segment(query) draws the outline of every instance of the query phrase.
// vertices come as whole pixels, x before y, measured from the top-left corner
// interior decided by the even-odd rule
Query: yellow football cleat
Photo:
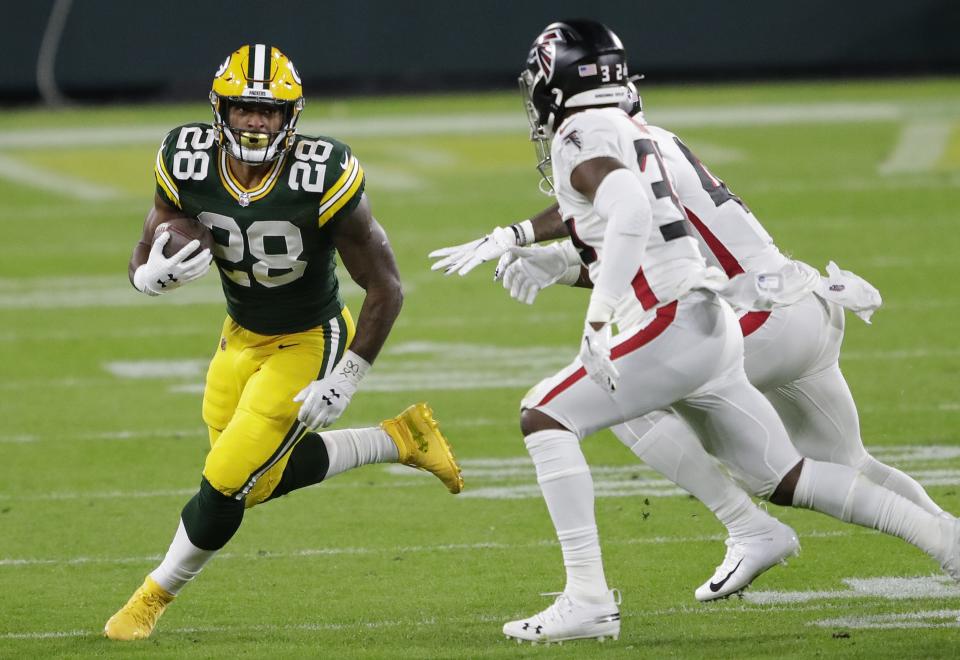
[[[391,437],[399,451],[399,463],[428,471],[437,476],[453,494],[461,492],[464,484],[460,468],[449,443],[440,430],[438,424],[434,419],[432,409],[425,403],[418,403],[409,407],[396,417],[382,422],[380,426]]]
[[[162,588],[148,576],[123,607],[107,621],[104,631],[105,636],[113,640],[131,641],[148,638],[166,607],[176,597]]]

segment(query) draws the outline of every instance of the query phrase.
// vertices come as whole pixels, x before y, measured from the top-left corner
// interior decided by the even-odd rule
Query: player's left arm
[[[369,202],[364,193],[359,203],[349,214],[337,220],[334,226],[334,243],[343,264],[354,282],[365,290],[365,297],[358,317],[356,333],[350,349],[369,363],[374,361],[385,342],[402,306],[403,293],[395,257],[385,231],[372,215]]]
[[[652,207],[643,187],[643,182],[616,158],[604,156],[583,161],[571,173],[570,182],[573,188],[592,203],[596,212],[606,221],[603,243],[603,258],[591,298],[588,320],[596,328],[612,319],[615,304],[628,289],[638,270],[652,226]]]
[[[573,169],[570,179],[571,186],[591,202],[596,213],[606,221],[599,272],[587,311],[579,355],[589,376],[609,392],[615,389],[619,374],[610,357],[611,325],[617,304],[629,288],[631,281],[637,272],[652,228],[652,208],[643,186],[643,182],[618,159],[608,156],[601,156],[582,161]]]
[[[356,207],[334,220],[331,226],[334,244],[344,265],[351,277],[366,292],[357,321],[357,329],[351,345],[329,375],[307,385],[293,400],[302,403],[298,418],[311,428],[324,428],[335,422],[344,411],[385,342],[402,306],[403,294],[395,258],[386,233],[372,215],[367,197],[363,195]]]

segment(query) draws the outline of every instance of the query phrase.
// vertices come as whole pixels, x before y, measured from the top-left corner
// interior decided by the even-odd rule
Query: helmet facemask
[[[242,162],[254,165],[268,163],[278,159],[292,147],[298,119],[303,106],[303,98],[292,101],[254,99],[242,97],[222,97],[211,91],[210,99],[214,115],[214,128],[217,138],[217,145],[232,157]],[[280,109],[283,115],[281,127],[276,132],[257,132],[231,126],[229,122],[231,105],[243,105],[247,106],[264,105]]]
[[[554,113],[547,108],[547,115],[545,119],[533,100],[539,83],[542,93],[543,83],[543,74],[538,70],[535,74],[529,66],[521,74],[518,81],[524,105],[525,112],[530,126],[530,139],[534,144],[537,157],[537,169],[541,176],[539,188],[542,193],[552,197],[554,193],[552,178],[551,151],[551,142],[553,134]]]

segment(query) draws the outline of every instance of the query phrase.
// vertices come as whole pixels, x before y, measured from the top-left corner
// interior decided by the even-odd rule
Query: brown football
[[[200,241],[200,247],[190,255],[191,257],[204,248],[213,249],[214,241],[212,232],[195,218],[184,216],[179,216],[166,221],[157,226],[154,236],[155,237],[167,230],[171,235],[163,250],[163,256],[169,257],[175,254],[191,241],[196,239]]]

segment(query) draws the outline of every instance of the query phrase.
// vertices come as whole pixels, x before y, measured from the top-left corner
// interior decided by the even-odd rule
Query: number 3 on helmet
[[[235,159],[252,164],[262,164],[278,159],[293,146],[296,124],[304,104],[301,80],[291,60],[275,47],[263,44],[243,45],[226,58],[216,72],[209,97],[214,115],[214,129],[218,146]],[[265,105],[281,110],[283,118],[280,131],[263,133],[231,128],[229,124],[229,111],[232,104],[248,106]]]

